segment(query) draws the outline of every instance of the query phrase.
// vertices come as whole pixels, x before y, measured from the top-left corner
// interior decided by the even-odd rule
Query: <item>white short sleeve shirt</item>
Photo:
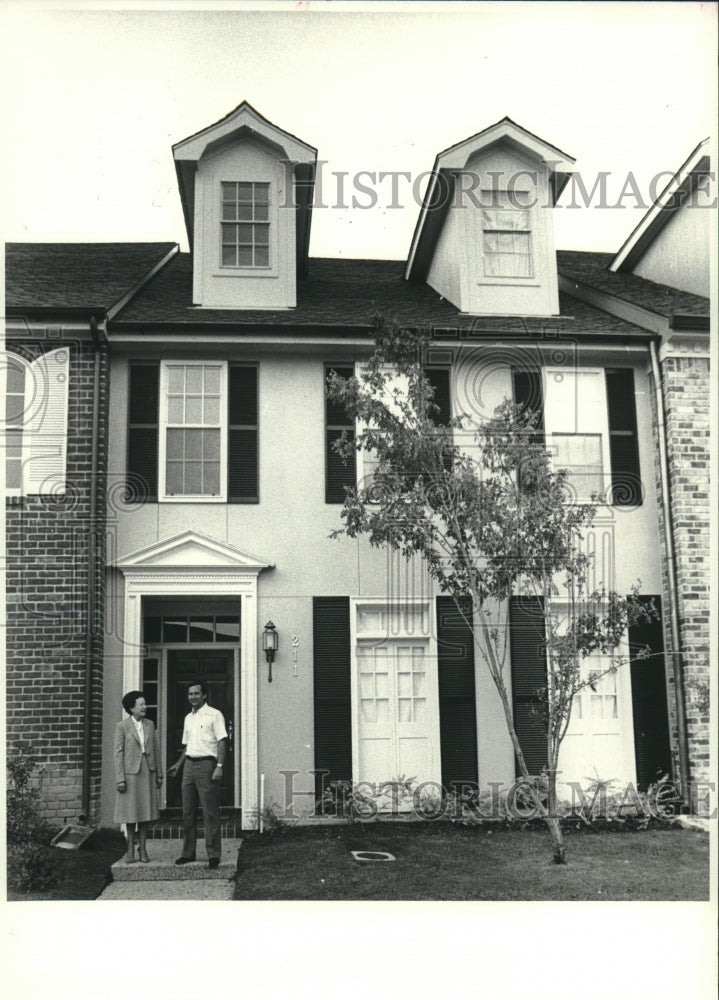
[[[222,713],[215,709],[205,704],[195,712],[190,712],[185,718],[182,741],[186,748],[186,756],[191,757],[217,756],[217,747],[220,740],[228,738]]]

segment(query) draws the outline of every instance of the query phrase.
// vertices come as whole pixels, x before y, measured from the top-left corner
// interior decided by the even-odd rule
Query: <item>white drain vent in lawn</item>
[[[352,851],[351,854],[356,861],[369,862],[373,862],[377,861],[382,862],[394,861],[397,859],[391,853],[379,851]]]

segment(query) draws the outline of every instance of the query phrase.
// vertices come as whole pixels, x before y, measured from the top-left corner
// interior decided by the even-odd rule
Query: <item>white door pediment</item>
[[[212,569],[257,574],[262,570],[273,566],[269,560],[239,549],[229,544],[190,530],[179,535],[160,541],[128,555],[117,561],[116,565],[125,575],[150,571],[170,571],[180,569]]]

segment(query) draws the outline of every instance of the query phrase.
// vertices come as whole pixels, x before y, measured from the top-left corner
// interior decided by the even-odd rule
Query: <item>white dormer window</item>
[[[257,268],[270,267],[270,184],[266,182],[221,182],[221,263],[223,267]]]
[[[485,277],[525,278],[533,276],[530,209],[530,193],[519,191],[482,191],[482,253]]]

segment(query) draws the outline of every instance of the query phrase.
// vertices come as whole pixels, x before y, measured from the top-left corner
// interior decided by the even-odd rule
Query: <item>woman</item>
[[[139,861],[149,863],[146,847],[146,839],[150,823],[159,818],[157,790],[162,786],[163,778],[160,757],[154,725],[146,716],[147,708],[143,692],[131,691],[124,695],[122,704],[129,717],[115,726],[114,757],[117,793],[114,818],[116,823],[126,823],[128,846],[127,863],[135,863],[135,823],[139,834]]]

